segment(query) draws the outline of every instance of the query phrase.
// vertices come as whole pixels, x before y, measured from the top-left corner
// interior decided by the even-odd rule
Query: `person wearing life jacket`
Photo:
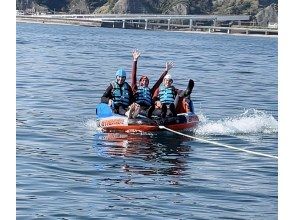
[[[139,58],[141,54],[138,50],[133,50],[132,54],[133,58],[132,74],[131,81],[131,85],[135,99],[135,102],[140,105],[140,114],[143,115],[147,116],[147,111],[154,103],[152,97],[153,97],[155,92],[163,81],[163,79],[171,68],[173,68],[173,62],[166,62],[165,69],[158,80],[157,81],[153,86],[151,89],[149,86],[149,79],[146,75],[142,75],[139,80],[138,85],[137,82],[137,63]]]
[[[191,93],[194,86],[194,81],[190,79],[186,90],[181,90],[177,89],[172,85],[173,81],[173,80],[170,74],[168,74],[164,77],[163,81],[163,85],[160,86],[159,90],[157,90],[154,96],[154,99],[155,103],[148,111],[147,117],[152,118],[152,114],[163,117],[164,119],[167,115],[173,117],[177,116],[176,108],[177,110],[179,100],[181,99],[181,100],[185,97],[189,97]],[[154,110],[158,110],[154,113]],[[159,109],[160,111],[159,113],[158,111]]]
[[[126,79],[126,71],[121,68],[117,70],[116,75],[116,80],[110,83],[110,84],[105,91],[101,98],[101,103],[106,103],[110,106],[112,107],[114,113],[120,114],[122,115],[126,115],[130,118],[130,107],[128,106],[131,106],[131,110],[134,110],[135,106],[130,104],[132,104],[134,100],[133,92],[131,86],[125,81]]]

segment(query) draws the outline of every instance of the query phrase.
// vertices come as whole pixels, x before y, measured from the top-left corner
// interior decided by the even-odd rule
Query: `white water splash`
[[[101,128],[97,126],[97,120],[95,119],[89,119],[85,121],[84,124],[86,128],[90,131],[91,131],[95,132],[103,130]]]
[[[273,116],[266,113],[266,112],[253,109],[249,109],[240,115],[216,121],[209,121],[205,116],[201,114],[199,115],[200,123],[198,127],[195,131],[196,134],[205,135],[222,135],[243,134],[266,133],[266,134],[277,133],[278,131],[278,122]]]
[[[204,135],[222,135],[245,134],[250,134],[261,133],[270,134],[278,132],[278,121],[271,115],[265,112],[254,109],[250,109],[239,115],[215,121],[211,121],[204,115],[200,113],[198,115],[200,122],[198,127],[194,130],[195,134]],[[89,131],[94,132],[100,132],[103,130],[97,126],[97,122],[96,119],[86,119],[83,124]]]

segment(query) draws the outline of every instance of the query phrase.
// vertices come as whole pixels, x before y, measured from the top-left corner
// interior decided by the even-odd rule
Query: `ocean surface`
[[[136,48],[142,53],[138,63],[138,75],[148,74],[152,86],[164,69],[166,61],[174,61],[175,66],[170,72],[174,79],[174,85],[178,88],[185,88],[190,78],[196,82],[192,95],[195,111],[199,115],[200,123],[197,128],[182,133],[239,148],[274,156],[278,155],[278,37],[272,37],[217,34],[183,33],[158,31],[97,28],[77,26],[17,23],[16,28],[16,189],[16,219],[200,219],[269,220],[278,218],[278,164],[277,159],[255,155],[206,143],[166,131],[154,133],[105,133],[96,126],[95,108],[108,84],[114,80],[116,69],[123,67],[130,73],[132,62],[132,50]]]

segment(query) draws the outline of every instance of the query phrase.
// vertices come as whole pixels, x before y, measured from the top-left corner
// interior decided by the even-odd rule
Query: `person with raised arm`
[[[179,101],[183,99],[184,98],[189,97],[193,89],[194,85],[194,80],[190,79],[186,90],[180,90],[176,88],[172,85],[173,81],[173,80],[170,74],[166,74],[163,80],[163,85],[158,89],[156,91],[154,95],[154,101],[155,105],[153,105],[148,111],[148,113],[147,117],[151,118],[153,114],[160,117],[164,118],[168,115],[169,116],[176,117],[177,115],[176,109],[177,109]],[[153,111],[156,110],[156,112]],[[188,103],[188,98],[187,101]],[[157,111],[160,110],[159,112]]]
[[[173,68],[173,62],[166,62],[165,67],[165,69],[157,81],[153,86],[151,89],[149,86],[149,79],[145,74],[141,76],[137,85],[137,66],[138,60],[141,54],[138,50],[133,50],[132,54],[133,58],[133,62],[131,80],[131,85],[136,103],[140,105],[140,114],[146,116],[147,116],[147,111],[154,105],[153,98],[154,95],[156,91],[159,87],[160,85],[163,81],[163,79],[171,68]]]

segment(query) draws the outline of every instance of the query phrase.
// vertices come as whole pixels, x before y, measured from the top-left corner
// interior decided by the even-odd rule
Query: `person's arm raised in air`
[[[141,54],[137,49],[136,49],[132,51],[133,61],[132,69],[131,78],[131,87],[133,91],[133,93],[135,93],[137,89],[137,62]]]
[[[160,77],[151,89],[151,94],[154,98],[155,91],[159,88],[160,85],[163,81],[163,79],[168,72],[168,71],[174,67],[174,63],[172,62],[166,62],[165,69],[163,73],[162,73]]]

